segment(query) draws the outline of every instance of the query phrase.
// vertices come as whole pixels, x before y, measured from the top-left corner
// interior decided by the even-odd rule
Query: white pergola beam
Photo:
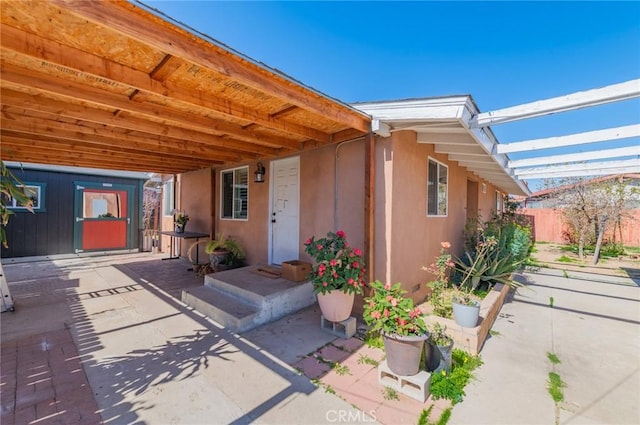
[[[551,178],[581,177],[599,176],[615,174],[640,173],[640,167],[633,167],[621,167],[612,172],[612,170],[607,168],[601,169],[590,169],[582,171],[574,171],[560,172],[546,173],[541,175],[523,176],[519,177],[525,180],[529,180]]]
[[[537,150],[593,143],[604,141],[623,139],[635,137],[640,137],[640,124],[632,125],[580,133],[563,136],[535,139],[530,140],[497,145],[497,153],[510,153],[526,151],[533,151]]]
[[[584,91],[562,96],[478,114],[471,122],[471,128],[485,127],[561,112],[631,99],[640,96],[640,79],[629,81],[600,88]]]
[[[541,165],[547,165],[569,163],[601,159],[618,158],[632,156],[640,156],[640,146],[632,146],[630,147],[626,147],[595,151],[540,157],[518,160],[509,161],[509,167],[512,168],[527,167]]]
[[[584,163],[578,164],[562,165],[524,169],[515,169],[515,174],[520,178],[530,179],[531,178],[544,178],[555,173],[561,173],[580,172],[596,170],[608,170],[608,174],[620,174],[619,169],[636,169],[632,172],[640,172],[640,158],[617,161],[611,161]]]

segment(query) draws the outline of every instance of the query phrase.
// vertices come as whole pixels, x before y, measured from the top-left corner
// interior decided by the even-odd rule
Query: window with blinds
[[[229,170],[221,171],[221,218],[226,219],[231,219],[246,220],[248,217],[248,166]]]

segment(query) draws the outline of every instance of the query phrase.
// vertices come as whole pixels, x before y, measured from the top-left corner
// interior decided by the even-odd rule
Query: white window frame
[[[163,190],[162,194],[163,198],[163,216],[167,217],[168,216],[172,216],[174,211],[174,204],[175,188],[173,180],[168,180],[163,183]]]
[[[249,165],[245,166],[237,167],[223,170],[220,171],[220,220],[245,221],[249,220],[249,176]],[[224,182],[223,175],[226,173],[232,173],[233,179],[232,186],[237,186],[235,181],[236,177],[236,170],[246,169],[247,176],[246,199],[246,207],[247,213],[246,217],[235,217],[236,213],[235,203],[233,198],[232,210],[231,217],[224,217]]]
[[[426,213],[427,217],[447,217],[449,209],[448,208],[448,192],[449,180],[450,174],[448,165],[445,164],[431,157],[428,157],[427,164],[427,180],[426,203]],[[437,205],[435,214],[431,214],[429,211],[429,183],[430,179],[429,172],[429,168],[430,162],[434,162],[437,166],[437,173],[435,181],[439,186],[441,167],[443,167],[446,171],[446,185],[444,195],[444,202],[445,211],[443,215],[439,212],[440,200],[440,192],[437,187],[436,192],[436,201]]]
[[[11,198],[7,205],[7,209],[17,212],[29,211],[38,212],[47,212],[44,204],[45,198],[46,183],[25,182],[17,186],[26,188],[35,192],[36,204],[30,210],[25,206],[18,204],[16,198]]]
[[[504,204],[503,195],[501,192],[497,191],[495,193],[495,202],[496,212],[503,212]]]

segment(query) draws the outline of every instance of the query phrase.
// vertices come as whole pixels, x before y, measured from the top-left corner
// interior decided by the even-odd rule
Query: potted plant
[[[355,294],[361,294],[364,283],[365,270],[362,253],[358,248],[353,248],[347,243],[345,233],[341,231],[327,233],[326,237],[318,239],[312,236],[305,243],[305,252],[315,260],[310,276],[314,291],[317,295],[320,308],[325,319],[334,322],[344,321],[350,316],[353,305]]]
[[[444,369],[446,372],[450,372],[451,366],[452,353],[454,342],[452,337],[446,333],[446,326],[442,326],[439,322],[435,322],[428,327],[429,333],[428,346],[425,354],[427,366],[427,370],[431,372]]]
[[[234,239],[230,237],[226,237],[223,233],[217,233],[215,239],[208,242],[205,247],[205,252],[210,256],[210,265],[219,271],[219,264],[228,264],[244,259],[245,256],[244,251],[240,244]]]
[[[452,301],[453,313],[456,323],[463,327],[476,327],[479,317],[480,301],[473,295],[473,291],[477,289],[481,282],[486,282],[490,284],[510,280],[511,268],[508,255],[501,257],[494,255],[499,241],[493,236],[484,237],[479,234],[472,252],[465,251],[466,260],[455,259],[456,268],[462,275],[462,279],[459,285],[458,290]]]
[[[245,254],[243,249],[239,243],[233,238],[230,237],[225,239],[224,249],[229,253],[221,262],[217,264],[218,271],[228,270],[238,268],[244,265]]]
[[[393,285],[377,281],[370,283],[372,295],[365,300],[363,317],[366,323],[372,326],[371,331],[381,331],[383,338],[388,368],[397,375],[409,376],[417,374],[420,369],[420,363],[425,341],[429,335],[426,324],[419,308],[415,307],[411,298],[405,297],[406,291],[401,289],[401,283]]]
[[[185,229],[187,223],[190,219],[189,215],[182,211],[176,210],[174,210],[174,214],[175,232],[178,233],[184,233]]]

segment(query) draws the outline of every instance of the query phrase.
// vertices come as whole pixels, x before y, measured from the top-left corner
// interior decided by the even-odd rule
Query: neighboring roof
[[[471,121],[479,112],[471,95],[455,95],[455,96],[376,102],[365,102],[353,104],[353,106],[372,116],[374,129],[378,128],[378,134],[387,135],[392,131],[411,130],[417,132],[417,142],[433,144],[437,153],[447,154],[450,160],[457,162],[479,177],[493,184],[506,193],[528,196],[531,192],[525,183],[518,179],[508,167],[509,158],[504,154],[495,154],[498,141],[490,128],[471,128]]]
[[[9,161],[4,163],[7,167],[19,169],[47,171],[63,173],[80,174],[125,178],[148,180],[152,178],[151,173],[100,169],[94,168],[63,166],[17,162]]]
[[[282,73],[250,59],[146,7],[122,1],[49,0],[32,2],[20,1],[0,1],[0,38],[2,67],[1,90],[2,101],[1,136],[3,160],[24,161],[73,166],[167,173],[179,173],[222,164],[233,164],[281,155],[356,138],[370,131],[370,118],[357,110],[307,87]]]
[[[598,177],[591,179],[585,180],[581,180],[574,183],[550,188],[537,191],[532,193],[527,199],[531,199],[541,197],[543,197],[568,189],[578,186],[582,186],[597,183],[614,179],[636,180],[640,181],[640,174],[630,173],[625,174],[615,174],[606,176]]]

